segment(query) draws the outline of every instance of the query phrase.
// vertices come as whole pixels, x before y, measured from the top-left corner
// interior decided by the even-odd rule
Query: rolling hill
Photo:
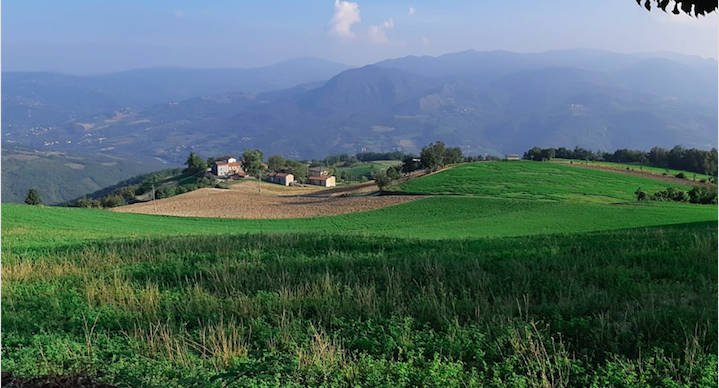
[[[117,213],[94,209],[37,207],[11,204],[2,205],[3,303],[3,368],[21,379],[71,375],[119,386],[180,386],[213,384],[219,386],[534,386],[609,386],[632,380],[640,386],[711,386],[716,382],[717,310],[717,205],[637,201],[630,198],[636,186],[664,185],[656,180],[543,162],[484,162],[464,165],[409,181],[407,189],[446,194],[372,211],[337,216],[275,220],[190,218]]]

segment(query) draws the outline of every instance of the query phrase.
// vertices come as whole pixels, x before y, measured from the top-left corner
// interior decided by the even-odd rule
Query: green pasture
[[[636,202],[633,192],[639,187],[648,192],[666,189],[666,182],[552,163],[526,162],[482,162],[463,165],[404,183],[394,191],[437,195],[377,210],[331,217],[261,220],[190,218],[116,213],[107,210],[16,205],[2,205],[2,371],[30,379],[78,374],[117,386],[299,387],[304,386],[347,387],[715,387],[717,383],[717,206],[669,202]]]
[[[562,164],[526,161],[500,161],[496,162],[481,162],[466,164],[430,175],[411,180],[394,189],[402,192],[432,194],[457,194],[526,199],[613,203],[634,200],[634,190],[640,187],[645,191],[650,192],[662,190],[670,186],[686,189],[690,186],[677,185],[646,178],[604,171],[584,169]]]
[[[591,161],[577,160],[561,159],[557,158],[552,160],[553,163],[570,164],[584,165],[604,167],[620,170],[626,170],[649,173],[662,176],[675,176],[680,173],[683,173],[688,181],[692,181],[695,177],[697,181],[704,179],[704,180],[708,180],[710,176],[706,175],[682,170],[678,170],[630,163],[620,163],[600,161]]]

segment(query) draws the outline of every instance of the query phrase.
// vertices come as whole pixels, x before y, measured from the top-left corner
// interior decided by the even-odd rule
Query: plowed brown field
[[[288,187],[266,183],[262,184],[262,194],[258,193],[256,182],[241,182],[228,189],[216,189],[206,188],[164,199],[118,207],[111,210],[118,212],[200,217],[237,218],[292,218],[326,216],[372,210],[413,200],[419,196],[347,196],[354,193],[351,189],[344,191],[339,196],[336,190],[327,190],[327,195],[321,195],[324,190],[318,186]],[[367,184],[357,187],[357,193],[367,191]]]

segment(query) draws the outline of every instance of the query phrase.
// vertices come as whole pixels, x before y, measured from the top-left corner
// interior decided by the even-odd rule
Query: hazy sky
[[[471,49],[527,52],[573,48],[593,48],[624,52],[669,51],[717,58],[717,15],[696,19],[683,15],[664,14],[658,10],[648,13],[633,0],[557,0],[547,1],[525,0],[510,1],[502,0],[413,0],[403,1],[360,0],[354,1],[316,0],[222,0],[213,1],[161,0],[84,1],[62,0],[7,0],[2,2],[2,70],[55,71],[74,73],[97,73],[144,67],[171,66],[194,67],[248,67],[268,64],[295,57],[320,57],[352,65],[360,65],[391,57],[410,55],[434,55]]]

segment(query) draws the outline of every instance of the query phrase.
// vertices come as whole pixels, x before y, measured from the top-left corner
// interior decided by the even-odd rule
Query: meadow
[[[395,386],[584,387],[591,386],[674,387],[717,386],[717,206],[680,203],[636,203],[632,194],[638,185],[647,190],[667,188],[665,183],[637,177],[546,163],[482,163],[464,165],[405,183],[395,190],[446,194],[368,212],[306,219],[256,220],[167,217],[116,213],[96,209],[54,208],[2,205],[2,364],[3,370],[25,377],[80,374],[118,386]]]
[[[553,163],[574,164],[603,167],[620,170],[624,169],[625,170],[637,171],[657,175],[664,175],[675,176],[681,173],[688,179],[693,180],[707,180],[711,178],[707,175],[688,171],[665,168],[629,163],[621,163],[601,161],[596,161],[574,160],[557,158],[552,160]]]
[[[634,199],[634,191],[639,187],[648,192],[660,191],[668,187],[674,187],[687,190],[689,182],[685,185],[679,185],[636,176],[597,170],[589,170],[563,164],[525,161],[500,162],[484,162],[465,164],[418,179],[411,180],[399,186],[395,190],[405,192],[427,194],[459,194],[523,199],[615,203],[621,201],[630,201]]]

